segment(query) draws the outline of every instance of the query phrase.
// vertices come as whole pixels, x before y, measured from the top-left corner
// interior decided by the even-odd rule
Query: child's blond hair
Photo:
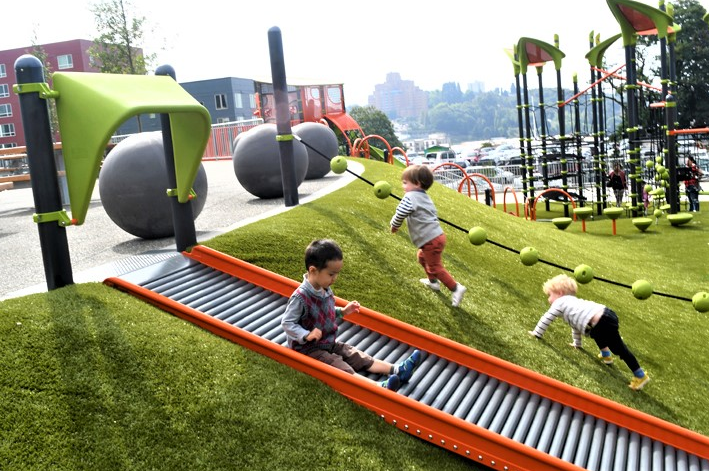
[[[546,281],[543,285],[543,291],[547,296],[552,292],[563,295],[576,295],[578,286],[575,280],[567,275],[563,274],[560,274]]]

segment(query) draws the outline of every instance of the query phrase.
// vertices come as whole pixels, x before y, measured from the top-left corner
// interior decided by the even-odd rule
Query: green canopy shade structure
[[[547,62],[553,61],[556,70],[560,70],[561,66],[561,62],[565,55],[562,51],[555,46],[540,40],[526,37],[519,38],[517,50],[518,51],[521,73],[526,74],[526,70],[529,65],[536,66],[542,65]]]
[[[672,32],[673,21],[671,16],[665,12],[651,6],[638,2],[630,0],[607,0],[607,3],[612,13],[618,22],[622,32],[624,46],[632,46],[636,45],[637,35],[642,35],[657,34],[659,38],[666,38],[668,33]]]
[[[209,112],[181,87],[171,76],[146,76],[69,72],[58,72],[53,75],[54,92],[58,93],[56,103],[72,216],[78,225],[84,222],[105,149],[113,133],[124,121],[139,114],[156,113],[169,115],[173,142],[176,182],[176,195],[180,203],[187,202],[210,134],[211,122]]]
[[[608,48],[623,35],[619,33],[601,42],[591,49],[585,56],[588,60],[591,66],[599,68],[603,68],[603,58]]]

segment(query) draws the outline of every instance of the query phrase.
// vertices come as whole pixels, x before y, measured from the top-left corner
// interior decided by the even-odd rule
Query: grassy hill
[[[709,288],[706,216],[700,213],[693,224],[672,228],[664,218],[642,234],[626,219],[618,220],[618,235],[612,236],[610,220],[588,221],[586,234],[577,223],[562,232],[549,223],[529,222],[475,202],[438,184],[430,190],[441,217],[455,226],[443,225],[449,240],[443,259],[454,277],[469,288],[460,308],[451,308],[449,292],[431,293],[417,281],[423,276],[405,229],[392,236],[387,227],[398,200],[377,200],[367,182],[355,181],[342,190],[211,240],[204,244],[299,281],[303,275],[303,249],[314,238],[328,237],[337,240],[345,252],[344,268],[333,288],[336,294],[401,320],[709,436],[709,370],[704,347],[709,343],[708,315],[697,313],[686,299]],[[0,469],[423,469],[471,469],[470,462],[393,429],[316,380],[217,337],[100,284],[85,284],[0,302]],[[526,335],[548,306],[540,285],[563,269],[542,262],[525,267],[515,252],[526,246],[537,247],[543,260],[570,270],[582,263],[590,265],[599,279],[580,287],[579,296],[610,305],[620,316],[621,334],[654,380],[639,394],[626,387],[631,374],[621,361],[610,367],[599,364],[592,340],[580,352],[569,347],[570,328],[558,321],[540,342]],[[365,167],[364,177],[371,182],[387,179],[400,197],[400,169],[374,161],[360,161]],[[651,281],[657,294],[644,301],[636,300],[626,286],[639,279]],[[473,247],[464,231],[482,225],[493,243]]]

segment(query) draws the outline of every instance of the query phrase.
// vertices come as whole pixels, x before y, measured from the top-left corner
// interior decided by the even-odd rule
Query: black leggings
[[[600,349],[608,347],[612,353],[618,356],[625,362],[632,372],[638,371],[640,366],[636,358],[623,341],[619,333],[619,323],[618,318],[615,312],[606,307],[598,323],[594,326],[589,335],[596,343]]]

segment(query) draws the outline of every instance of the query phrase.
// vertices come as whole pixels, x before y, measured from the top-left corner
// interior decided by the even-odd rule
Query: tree
[[[133,7],[129,0],[104,0],[91,6],[91,11],[94,15],[98,35],[89,51],[90,61],[103,73],[145,75],[155,59],[155,54],[145,56],[139,45],[142,43],[144,35],[145,17],[133,15]],[[139,133],[143,129],[139,115],[137,119]]]
[[[142,43],[144,35],[145,17],[132,16],[132,5],[129,0],[106,0],[92,5],[91,10],[95,17],[96,29],[99,34],[89,52],[93,64],[103,73],[145,75],[155,58],[155,55],[144,56],[143,52],[139,45]]]
[[[675,45],[676,71],[676,99],[679,123],[679,127],[684,128],[706,126],[709,122],[709,85],[705,79],[709,71],[709,28],[703,20],[706,10],[697,0],[678,0],[674,5],[674,23],[681,25],[681,30],[677,33]],[[645,42],[653,46],[659,43],[656,36]],[[652,72],[660,77],[660,66]]]
[[[403,148],[403,145],[395,133],[392,123],[385,113],[373,106],[369,106],[363,107],[359,106],[355,106],[348,112],[352,117],[360,126],[366,135],[376,135],[380,136],[386,140],[392,148],[397,147]],[[369,144],[377,145],[372,139]]]
[[[707,126],[709,122],[709,85],[706,80],[709,69],[709,28],[702,19],[707,10],[695,0],[679,0],[675,6],[674,19],[676,23],[681,25],[682,29],[677,35],[677,43],[675,47],[677,70],[677,98],[680,127],[689,127],[693,125]]]

